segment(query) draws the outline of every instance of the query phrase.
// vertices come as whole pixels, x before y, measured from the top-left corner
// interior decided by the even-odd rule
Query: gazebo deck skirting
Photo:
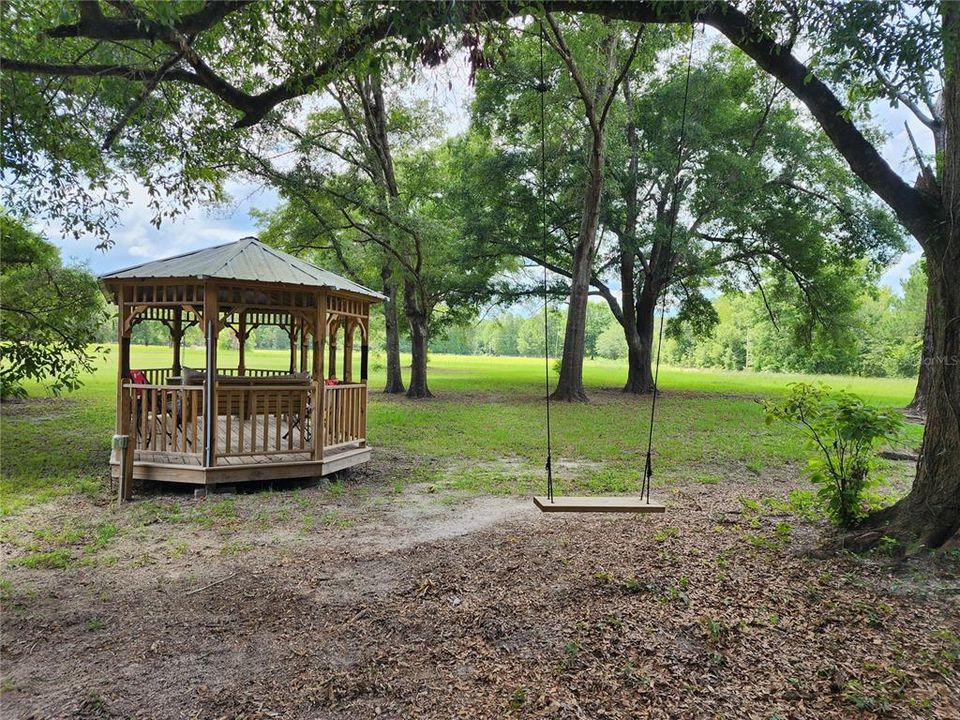
[[[309,458],[309,454],[276,456],[262,455],[231,459],[229,464],[208,468],[193,464],[173,462],[149,453],[135,453],[133,479],[140,480],[206,485],[227,484],[249,481],[266,481],[320,477],[349,468],[370,460],[371,450],[368,446],[328,451],[322,461],[315,461]],[[114,480],[119,476],[119,463],[111,462],[111,470]]]
[[[367,444],[369,306],[383,298],[378,293],[249,238],[240,241],[118,271],[100,278],[106,293],[118,306],[117,434],[128,438],[128,452],[111,458],[111,473],[118,478],[124,458],[127,478],[209,485],[247,481],[318,477],[368,461],[372,452]],[[142,368],[131,362],[131,331],[140,322],[162,323],[169,330],[173,352],[169,368]],[[244,346],[257,327],[280,327],[289,339],[289,363],[286,369],[247,368]],[[185,331],[195,325],[205,337],[205,363],[203,369],[183,367],[181,347]],[[220,334],[229,330],[238,349],[238,367],[224,367],[216,361]],[[354,368],[355,342],[359,347],[359,373]]]

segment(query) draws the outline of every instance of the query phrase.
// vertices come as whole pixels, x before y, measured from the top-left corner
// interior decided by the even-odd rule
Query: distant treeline
[[[711,301],[716,318],[707,332],[675,318],[667,317],[662,361],[677,366],[779,372],[915,377],[919,369],[927,283],[919,262],[902,283],[902,297],[884,287],[868,286],[844,304],[832,304],[833,315],[826,317],[811,316],[800,294],[775,301],[759,292],[723,294]],[[430,352],[471,355],[535,357],[543,355],[544,321],[542,313],[504,312],[472,323],[450,326],[442,336],[431,337]],[[587,315],[585,346],[586,357],[624,361],[628,354],[623,331],[605,303],[590,302]],[[283,349],[290,347],[286,331],[278,327],[259,327],[253,332],[248,348]],[[145,322],[134,327],[133,343],[149,345],[170,345],[168,330],[161,323]],[[560,356],[566,312],[552,308],[548,324],[551,358]],[[383,350],[382,318],[373,318],[370,344],[375,353]],[[185,345],[203,345],[202,333],[192,327],[185,336]],[[115,336],[115,317],[101,328],[101,341],[111,341]],[[237,346],[231,331],[225,329],[219,340],[223,347]],[[401,337],[401,349],[409,352],[409,338]]]
[[[798,296],[768,305],[759,291],[721,295],[711,302],[717,318],[710,332],[697,334],[688,324],[667,318],[662,361],[675,366],[757,371],[916,377],[920,360],[927,283],[921,265],[916,264],[902,285],[902,298],[884,287],[866,287],[861,294],[850,298],[843,310],[830,317],[808,317],[808,310],[801,310],[803,299]],[[465,327],[451,328],[444,337],[431,342],[432,352],[502,356],[538,356],[543,354],[543,317],[539,314],[528,317],[506,313]],[[590,303],[587,317],[586,356],[622,361],[628,354],[622,329],[604,303]],[[551,355],[556,357],[562,341],[563,313],[551,313]]]

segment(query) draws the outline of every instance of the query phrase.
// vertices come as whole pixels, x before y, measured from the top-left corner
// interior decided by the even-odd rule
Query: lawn
[[[372,392],[368,423],[370,444],[388,452],[422,460],[406,470],[403,477],[384,478],[388,484],[448,480],[458,488],[498,494],[530,494],[541,489],[545,444],[542,360],[534,358],[504,358],[433,355],[430,367],[430,385],[437,398],[417,403]],[[688,479],[711,479],[727,473],[750,473],[758,478],[804,460],[807,452],[799,435],[787,427],[765,425],[757,399],[781,394],[790,382],[820,380],[836,388],[845,388],[880,406],[903,407],[912,398],[913,380],[764,374],[667,368],[661,370],[662,393],[655,432],[656,482],[661,486]],[[104,481],[115,412],[115,352],[110,353],[80,391],[62,398],[46,398],[41,387],[30,388],[35,401],[5,409],[3,415],[2,514],[63,494],[78,492],[97,495]],[[627,397],[618,392],[625,375],[622,365],[609,361],[587,360],[584,381],[594,401],[584,405],[553,404],[553,436],[559,489],[590,493],[635,491],[642,466],[649,419],[649,398]],[[169,348],[136,346],[132,352],[133,367],[162,367],[169,363]],[[256,351],[248,354],[247,367],[284,368],[288,360],[287,351]],[[192,347],[184,352],[185,365],[203,366],[203,350]],[[370,384],[375,390],[382,382],[382,363],[372,358]],[[235,352],[221,351],[221,365],[236,364]],[[910,429],[910,443],[919,443],[919,427]]]
[[[372,462],[324,482],[258,484],[233,493],[196,498],[186,487],[139,487],[134,502],[117,506],[107,489],[107,460],[113,427],[115,370],[111,356],[79,392],[61,399],[42,396],[4,408],[2,420],[3,560],[0,586],[4,661],[0,689],[4,717],[289,718],[672,718],[960,718],[959,549],[949,548],[903,563],[888,545],[866,556],[823,551],[830,529],[813,501],[803,467],[808,452],[796,431],[765,423],[757,399],[776,396],[799,377],[664,369],[657,427],[654,492],[668,507],[663,516],[559,516],[536,513],[528,496],[543,489],[544,435],[541,360],[432,356],[430,401],[372,394],[368,415]],[[560,489],[589,493],[638,491],[651,400],[622,395],[623,368],[592,360],[586,366],[587,405],[554,405],[554,457]],[[902,406],[912,397],[912,381],[820,378],[885,406]],[[887,482],[872,500],[889,503],[909,486],[912,463],[886,463]],[[166,363],[166,349],[134,348],[134,365],[158,368]],[[283,368],[286,352],[256,352],[248,365]],[[201,365],[200,351],[188,350],[186,362]],[[909,429],[908,445],[921,439],[917,426]],[[376,360],[371,385],[382,382]]]

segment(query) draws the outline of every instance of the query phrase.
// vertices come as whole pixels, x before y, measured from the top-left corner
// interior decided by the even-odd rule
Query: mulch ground
[[[533,511],[480,532],[393,549],[350,533],[314,544],[278,542],[241,557],[209,559],[199,564],[135,570],[118,566],[60,571],[16,570],[17,612],[3,613],[4,677],[12,680],[2,700],[3,717],[34,718],[758,718],[960,718],[960,608],[956,559],[950,553],[909,561],[811,553],[822,530],[781,514],[741,512],[734,492],[715,486],[676,491],[665,517],[540,516]]]

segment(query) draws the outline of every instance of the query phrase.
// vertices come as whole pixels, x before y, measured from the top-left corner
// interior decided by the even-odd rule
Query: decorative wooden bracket
[[[145,304],[131,307],[129,314],[123,321],[123,334],[126,335],[132,331],[132,328],[142,320],[138,317],[149,308]]]

